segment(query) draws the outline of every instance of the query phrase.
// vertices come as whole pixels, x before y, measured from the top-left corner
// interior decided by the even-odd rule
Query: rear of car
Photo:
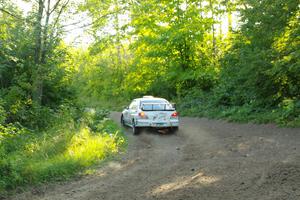
[[[169,129],[172,131],[177,131],[179,124],[179,118],[178,113],[173,105],[166,100],[161,98],[147,97],[142,97],[144,98],[135,99],[131,105],[135,102],[136,108],[134,106],[130,106],[122,112],[121,121],[124,124],[128,125],[132,127],[134,133],[138,133],[141,128],[146,128],[148,127],[160,129]],[[132,108],[136,110],[132,110]]]
[[[178,114],[176,111],[169,102],[165,101],[152,101],[146,100],[148,101],[141,101],[140,109],[136,118],[136,124],[135,122],[136,127],[153,127],[157,128],[168,127],[170,128],[179,126],[179,121]]]

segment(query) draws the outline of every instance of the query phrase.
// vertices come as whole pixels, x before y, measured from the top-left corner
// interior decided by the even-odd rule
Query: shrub
[[[298,99],[285,99],[279,106],[279,110],[280,116],[277,120],[278,123],[286,124],[292,126],[300,126],[300,100]]]
[[[82,122],[84,124],[88,125],[93,131],[97,131],[98,130],[97,126],[101,123],[102,120],[108,116],[109,112],[108,110],[102,109],[98,110],[91,108],[86,108],[83,113]]]
[[[265,123],[274,122],[282,126],[291,126],[293,127],[300,126],[300,101],[296,99],[286,99],[278,106],[273,106],[265,105],[258,101],[250,101],[249,103],[245,103],[241,105],[230,104],[227,100],[223,99],[223,96],[218,93],[212,92],[204,92],[200,90],[191,90],[186,96],[178,100],[178,109],[182,115],[203,117],[216,118],[222,118],[230,120],[228,121],[244,122]]]
[[[124,138],[117,125],[111,120],[104,117],[108,112],[100,111],[95,111],[96,114],[89,118],[89,123],[95,128],[96,132],[90,127],[83,123],[80,125],[75,125],[74,117],[80,112],[76,109],[66,106],[62,106],[54,115],[53,126],[46,130],[40,132],[32,131],[24,128],[20,125],[14,124],[0,125],[0,194],[6,190],[13,189],[18,186],[29,185],[51,181],[64,180],[74,175],[80,171],[94,164],[98,163],[107,157],[120,151],[122,146],[126,143]],[[80,121],[86,121],[86,115]]]
[[[6,120],[7,116],[6,112],[1,104],[1,99],[0,101],[0,124],[4,124]]]

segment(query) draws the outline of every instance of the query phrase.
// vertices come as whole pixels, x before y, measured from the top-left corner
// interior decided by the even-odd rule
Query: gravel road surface
[[[186,200],[190,199],[199,200],[300,200],[300,129],[278,128],[273,124],[265,125],[241,124],[230,123],[223,121],[182,117],[180,129],[176,134],[168,134],[147,130],[136,136],[132,135],[131,128],[125,129],[129,144],[127,152],[122,154],[117,158],[107,162],[97,169],[96,173],[63,183],[32,190],[14,197],[12,199],[75,200],[152,200],[156,199],[163,200]],[[120,113],[112,113],[111,117],[118,122]]]

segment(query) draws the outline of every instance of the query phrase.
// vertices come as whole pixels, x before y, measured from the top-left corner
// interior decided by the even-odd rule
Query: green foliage
[[[95,22],[92,30],[96,33],[100,33],[107,22],[111,21],[116,34],[94,34],[95,43],[90,48],[79,60],[79,72],[80,80],[87,84],[80,90],[85,92],[79,96],[88,96],[92,99],[96,99],[100,104],[117,109],[122,105],[134,97],[146,94],[151,94],[168,98],[174,98],[179,95],[183,95],[192,87],[197,87],[208,91],[216,84],[219,71],[219,65],[217,61],[221,53],[221,46],[212,45],[211,40],[221,40],[222,36],[212,37],[212,26],[215,20],[210,16],[211,8],[207,5],[203,5],[199,2],[178,0],[170,1],[143,1],[137,4],[133,4],[122,1],[105,1],[100,3],[91,0],[82,5],[82,9],[89,12]],[[127,23],[120,23],[118,19],[127,11],[132,19]],[[113,13],[109,13],[109,7],[117,8]],[[210,1],[213,7],[217,6],[217,1]],[[89,60],[88,64],[82,63],[82,59]],[[107,15],[104,19],[97,16]]]
[[[216,0],[208,1],[185,1],[181,0],[163,1],[142,1],[137,4],[133,4],[118,0],[98,2],[92,0],[84,3],[81,8],[89,12],[95,23],[92,29],[95,42],[76,65],[80,66],[78,76],[80,80],[87,84],[80,90],[85,92],[79,96],[87,96],[100,106],[119,109],[131,99],[142,95],[149,94],[179,101],[182,112],[189,115],[212,117],[223,117],[234,121],[275,122],[279,124],[291,125],[300,118],[297,109],[288,109],[286,105],[287,99],[297,103],[300,97],[299,28],[299,2],[295,0],[271,0],[255,1],[251,0],[237,1],[220,1]],[[107,27],[107,22],[112,22],[115,34],[97,34]],[[130,19],[125,23],[120,23],[118,19],[125,12],[129,13]],[[227,36],[223,34],[224,18],[227,14],[228,21],[228,29]],[[232,20],[233,13],[237,14],[235,27]],[[117,8],[111,14],[109,7]],[[89,60],[88,65],[83,60]]]
[[[294,99],[285,99],[279,106],[280,116],[277,120],[277,122],[281,123],[285,123],[290,126],[295,126],[295,127],[300,125],[300,100]]]
[[[64,108],[60,108],[63,109],[58,113],[60,121],[57,121],[56,125],[46,131],[39,133],[33,132],[22,128],[18,128],[14,125],[0,126],[0,142],[1,146],[0,151],[0,191],[9,189],[13,189],[21,185],[30,185],[40,183],[47,181],[64,180],[72,176],[87,167],[100,162],[105,158],[120,151],[125,142],[124,138],[117,125],[113,121],[106,119],[106,111],[98,111],[95,113],[102,113],[95,118],[91,119],[85,115],[78,121],[86,122],[87,118],[92,125],[99,128],[95,131],[83,123],[79,125],[70,117],[70,112]]]
[[[258,105],[254,101],[250,104],[236,105],[227,105],[223,103],[225,102],[220,103],[219,94],[212,92],[209,93],[205,92],[201,92],[194,90],[189,93],[183,98],[177,100],[178,102],[178,110],[182,116],[209,117],[209,118],[226,119],[230,121],[239,122],[267,123],[276,123],[282,126],[297,127],[300,125],[299,120],[300,113],[299,104],[299,100],[286,100],[277,107],[268,107],[264,108]]]
[[[45,15],[50,13],[45,12],[40,23],[37,19],[39,13],[34,9],[25,16],[12,1],[0,1],[0,195],[7,190],[14,189],[20,186],[28,186],[49,181],[63,180],[94,164],[98,163],[107,157],[118,152],[125,143],[124,138],[117,125],[107,118],[108,110],[102,110],[84,109],[88,106],[93,106],[88,94],[96,86],[103,86],[99,90],[106,87],[100,84],[86,84],[87,80],[93,75],[93,71],[88,71],[79,65],[86,64],[88,57],[82,56],[82,60],[78,61],[76,56],[77,50],[65,45],[62,40],[60,19],[66,10],[68,4],[62,5],[63,1],[57,1],[57,5],[53,8],[50,22],[48,25]],[[46,1],[35,1],[33,8],[38,8],[38,5]],[[108,69],[103,77],[110,74]],[[98,78],[94,74],[93,81]],[[84,94],[81,99],[79,94]],[[109,91],[106,91],[108,97]]]
[[[202,91],[196,92],[196,98],[191,101],[194,96],[189,94],[181,101],[183,113],[191,114],[199,116],[208,116],[244,122],[249,121],[262,123],[271,122],[275,122],[282,125],[295,126],[299,125],[299,103],[300,93],[299,82],[300,78],[299,51],[299,6],[298,2],[294,0],[286,1],[247,1],[244,2],[245,6],[240,12],[243,23],[239,31],[231,35],[232,43],[228,50],[220,60],[221,68],[219,79],[211,92],[203,93]]]
[[[109,111],[107,110],[97,110],[90,108],[86,108],[83,115],[83,123],[88,125],[93,131],[99,131],[98,126],[102,124],[101,123],[105,117],[109,114]]]
[[[287,126],[300,126],[300,73],[299,2],[295,0],[245,0],[241,1],[227,0],[207,0],[203,1],[189,0],[152,0],[135,2],[119,0],[85,0],[76,10],[86,12],[92,20],[92,26],[88,29],[95,41],[87,49],[73,48],[63,43],[63,24],[69,5],[63,6],[61,0],[53,11],[48,22],[45,1],[33,1],[34,9],[25,16],[14,3],[14,1],[0,1],[0,190],[14,188],[20,185],[33,184],[51,180],[63,179],[119,150],[120,146],[125,142],[116,125],[106,118],[109,110],[119,110],[133,98],[144,95],[153,95],[163,97],[177,101],[181,115],[218,118],[223,118],[234,121],[263,123],[272,122]],[[228,18],[228,32],[224,27],[224,17]],[[69,4],[73,14],[74,4]]]
[[[245,1],[250,8],[241,9],[242,20],[246,22],[241,26],[241,30],[233,38],[233,45],[221,60],[223,68],[221,72],[220,83],[222,99],[228,104],[237,105],[252,104],[254,101],[262,107],[273,107],[279,105],[284,98],[288,98],[299,97],[299,88],[297,88],[299,77],[299,68],[297,64],[297,58],[291,60],[291,63],[284,66],[277,60],[281,57],[287,58],[291,56],[294,57],[298,54],[295,46],[299,46],[295,34],[288,38],[290,33],[299,31],[299,26],[289,26],[296,21],[295,16],[299,15],[299,8],[296,1],[271,1],[267,0],[258,2],[252,1]],[[292,47],[291,51],[284,51],[285,40],[291,40]]]
[[[1,104],[1,98],[0,100],[0,125],[5,123],[7,116],[7,114],[5,110]]]

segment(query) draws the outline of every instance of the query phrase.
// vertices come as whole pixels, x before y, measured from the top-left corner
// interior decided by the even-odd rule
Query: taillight
[[[179,116],[179,113],[177,112],[175,112],[171,114],[172,115],[170,116],[175,118]]]
[[[144,113],[146,112],[141,112],[137,115],[141,118],[147,119],[148,118],[146,114]]]

